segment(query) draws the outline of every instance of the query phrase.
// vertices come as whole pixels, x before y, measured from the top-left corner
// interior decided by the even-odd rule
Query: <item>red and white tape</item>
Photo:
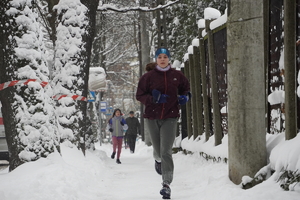
[[[60,100],[62,98],[66,97],[70,97],[74,100],[85,101],[87,101],[87,98],[83,96],[75,95],[69,94],[71,95],[56,95],[52,97],[52,98],[56,100]]]
[[[48,84],[48,82],[41,81],[43,82],[38,81],[40,80],[34,79],[28,79],[26,80],[16,80],[7,82],[0,84],[0,91],[9,87],[17,85],[22,85],[22,84],[26,85],[30,82],[40,82],[40,83],[41,86],[44,87]],[[74,100],[85,101],[87,101],[87,98],[83,96],[77,95],[73,95],[69,94],[71,95],[56,95],[51,98],[54,98],[52,99],[59,100],[64,97],[70,97]]]
[[[35,79],[29,79],[25,80],[16,80],[7,82],[0,84],[0,91],[9,87],[17,85],[22,85],[22,84],[26,85],[30,82],[40,82],[40,83],[42,87],[44,87],[49,83],[47,82],[41,82],[39,80]]]

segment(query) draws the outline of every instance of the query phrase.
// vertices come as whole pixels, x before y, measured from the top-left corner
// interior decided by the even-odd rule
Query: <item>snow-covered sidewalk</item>
[[[138,141],[135,154],[130,154],[129,149],[123,149],[120,160],[123,164],[116,164],[115,160],[110,158],[112,148],[111,144],[98,145],[96,152],[88,152],[85,158],[78,150],[69,148],[62,144],[62,157],[58,154],[52,154],[48,158],[39,160],[35,162],[27,163],[22,165],[9,174],[7,169],[0,171],[0,199],[3,200],[46,200],[50,199],[67,200],[144,200],[162,199],[159,191],[161,188],[161,177],[154,171],[154,162],[152,156],[152,147],[147,147],[143,142]],[[287,192],[282,190],[272,177],[263,183],[251,189],[245,190],[234,184],[229,180],[227,164],[223,163],[215,163],[211,161],[207,161],[197,154],[191,155],[185,155],[180,152],[174,155],[175,169],[174,180],[171,185],[172,193],[171,197],[175,200],[258,200],[280,200],[284,199],[293,200],[299,200],[300,192]]]

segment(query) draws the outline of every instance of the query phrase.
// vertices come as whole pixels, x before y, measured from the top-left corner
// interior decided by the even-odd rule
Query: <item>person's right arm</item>
[[[151,94],[151,92],[149,86],[149,81],[146,75],[146,74],[143,76],[142,76],[138,84],[138,86],[136,94],[136,99],[145,105],[148,105],[153,103],[153,98]]]

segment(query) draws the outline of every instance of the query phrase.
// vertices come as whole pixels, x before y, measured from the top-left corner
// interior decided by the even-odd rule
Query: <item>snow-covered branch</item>
[[[134,11],[147,12],[152,12],[157,10],[161,10],[172,5],[180,2],[182,0],[174,0],[176,1],[171,1],[164,5],[159,5],[153,8],[147,7],[130,7],[118,8],[110,4],[103,4],[103,5],[98,7],[97,11],[107,11],[109,10],[117,12],[124,12],[122,13]]]

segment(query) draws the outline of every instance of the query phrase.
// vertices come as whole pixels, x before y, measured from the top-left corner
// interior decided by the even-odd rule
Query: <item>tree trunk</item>
[[[147,23],[147,14],[143,12],[139,12],[140,34],[140,52],[141,56],[140,61],[140,77],[144,74],[145,70],[144,70],[146,65],[149,63],[150,63],[150,45],[149,36],[147,28],[148,28]],[[149,146],[151,145],[150,137],[149,134],[148,130],[145,130],[144,122],[144,118],[142,114],[144,111],[144,105],[140,103],[140,109],[141,117],[140,115],[141,132],[143,141]],[[141,0],[140,2],[140,6],[143,7],[145,6],[145,0]]]
[[[101,67],[107,70],[106,63],[106,51],[105,53],[106,45],[106,34],[102,34],[105,32],[106,24],[106,16],[105,14],[101,12],[97,12],[96,15],[95,35],[93,44],[92,53],[91,67]]]
[[[240,184],[243,176],[247,175],[253,177],[261,168],[267,164],[266,147],[265,112],[265,79],[264,44],[263,4],[257,0],[250,1],[246,0],[231,0],[230,11],[228,17],[227,27],[228,85],[228,125],[229,129],[228,133],[229,141],[229,178],[236,184]]]
[[[142,62],[142,66],[145,67],[148,63],[152,62],[150,60],[150,46],[148,30],[147,28],[149,27],[147,24],[147,16],[145,12],[140,12],[140,22],[141,40],[141,50]],[[145,0],[142,0],[140,4],[140,6],[145,6]],[[141,71],[144,72],[144,71],[145,70]]]
[[[83,76],[84,84],[82,89],[82,93],[86,98],[89,92],[88,87],[89,73],[89,69],[91,66],[92,50],[93,42],[95,37],[96,25],[96,20],[97,10],[99,3],[99,1],[89,0],[81,0],[81,1],[88,9],[87,16],[89,23],[89,24],[86,31],[87,31],[86,37],[83,37],[83,41],[86,45],[86,51],[82,54],[86,53],[86,55],[85,66],[81,67],[84,68],[83,72]],[[86,102],[82,102],[80,109],[81,110],[83,115],[83,120],[79,123],[82,128],[81,133],[81,137],[85,138],[86,133],[88,129],[87,124],[85,123],[87,120],[87,104]],[[84,153],[85,155],[85,147],[86,149],[85,143],[82,148],[83,148]],[[93,142],[96,140],[92,139],[89,141]],[[93,143],[92,146],[94,145]]]
[[[160,48],[162,47],[167,48],[168,44],[167,42],[166,29],[166,19],[165,10],[163,9],[161,10],[157,10],[156,13],[157,29],[158,29],[157,32],[158,32],[157,39],[158,44],[157,47]],[[165,4],[165,0],[157,0],[157,6],[159,5],[163,5]]]

